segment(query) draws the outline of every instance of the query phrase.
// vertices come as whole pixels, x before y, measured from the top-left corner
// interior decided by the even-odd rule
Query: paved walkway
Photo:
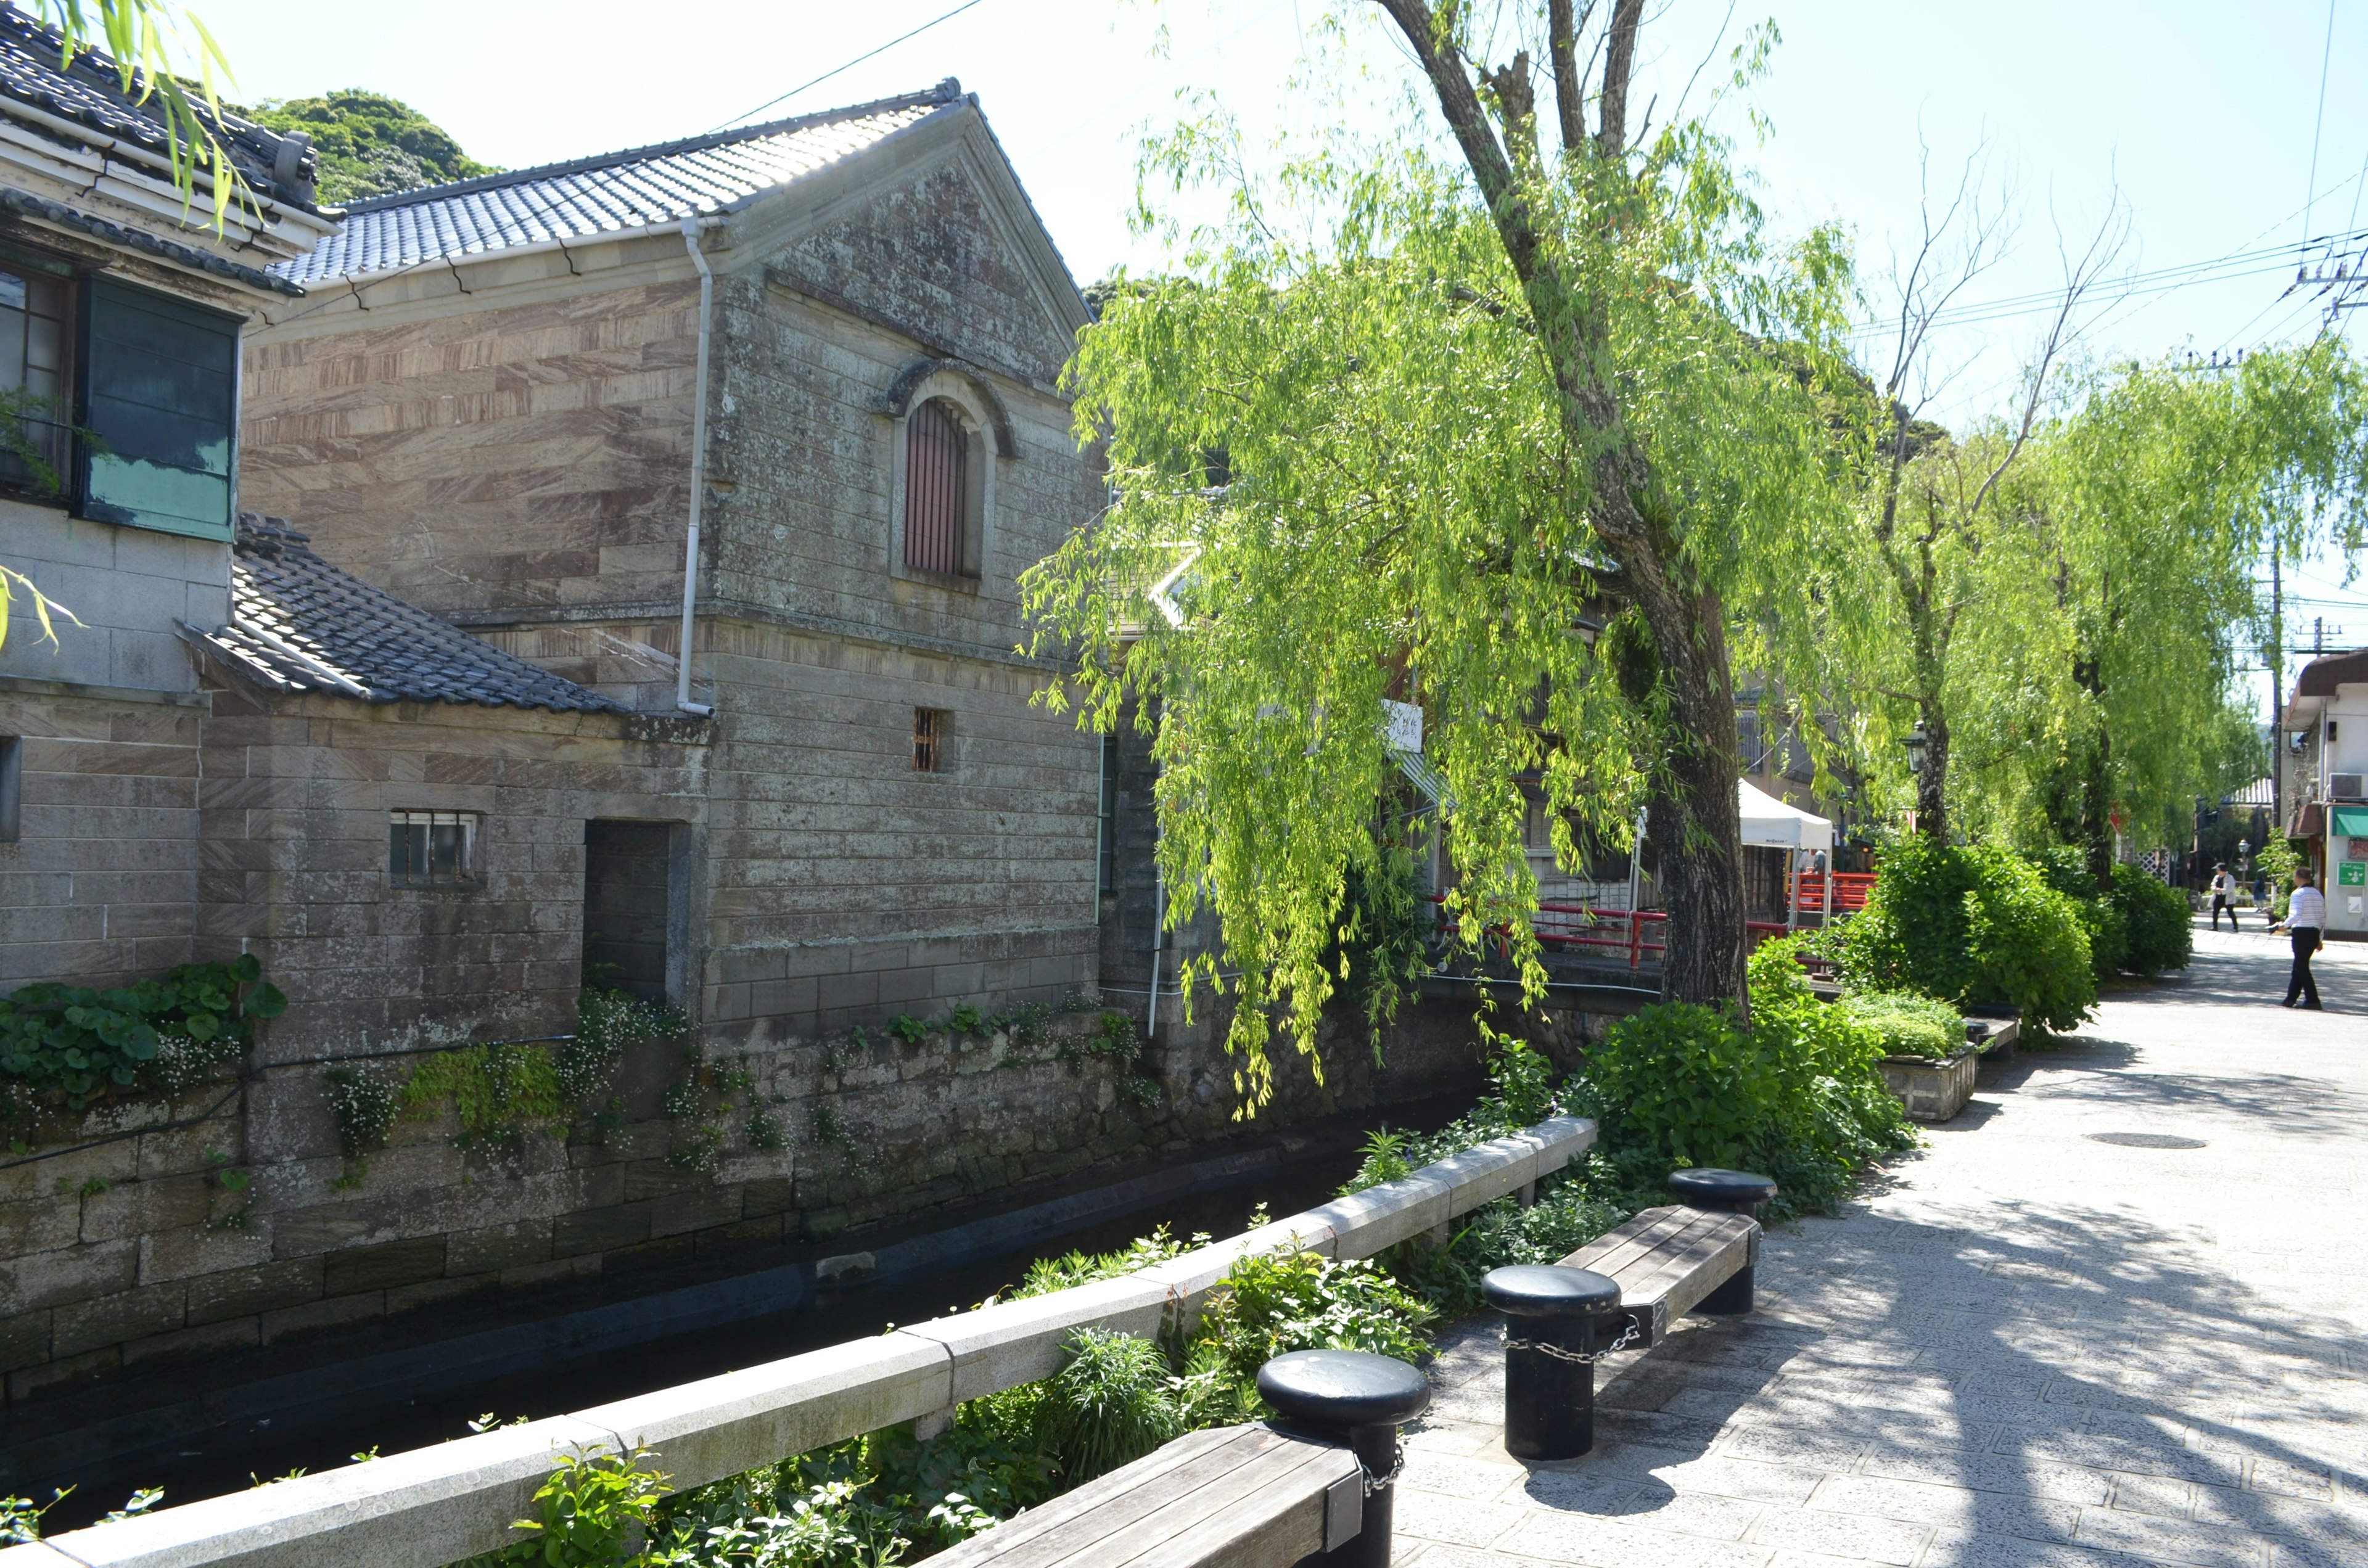
[[[2322,1015],[2279,1011],[2288,954],[2282,939],[2250,932],[2197,937],[2197,963],[2176,983],[2116,994],[2077,1045],[1987,1074],[1973,1105],[1845,1214],[1770,1233],[1759,1273],[1760,1312],[1743,1321],[1694,1320],[1661,1347],[1605,1365],[1597,1452],[1578,1461],[1523,1468],[1501,1449],[1501,1361],[1494,1318],[1464,1327],[1440,1359],[1434,1415],[1409,1437],[1395,1562],[1433,1568],[1577,1563],[1597,1568],[2127,1568],[2138,1562],[2240,1568],[2368,1568],[2368,945],[2321,954]],[[2110,1133],[2166,1134],[2204,1145],[2177,1150],[2097,1142]]]

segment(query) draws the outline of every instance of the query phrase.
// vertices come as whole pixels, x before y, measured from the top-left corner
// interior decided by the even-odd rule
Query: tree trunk
[[[1917,778],[1917,832],[1934,845],[1947,844],[1946,789],[1951,739],[1943,705],[1937,700],[1928,700],[1920,705],[1920,717],[1927,737],[1924,765]]]
[[[1670,728],[1651,807],[1668,915],[1663,992],[1667,998],[1702,1004],[1727,1001],[1746,1009],[1746,922],[1741,882],[1737,737],[1720,596],[1698,579],[1659,509],[1649,459],[1630,434],[1606,373],[1609,324],[1600,308],[1575,296],[1557,249],[1561,237],[1539,229],[1512,161],[1489,122],[1464,62],[1425,0],[1380,0],[1421,62],[1483,196],[1536,324],[1539,347],[1557,383],[1562,425],[1575,450],[1594,452],[1588,517],[1605,551],[1617,563],[1653,638],[1668,687]],[[1624,178],[1625,97],[1644,0],[1616,0],[1600,100],[1603,119],[1591,150],[1611,177]],[[1577,110],[1570,83],[1557,82],[1566,132]],[[1615,220],[1583,244],[1620,244]],[[1565,163],[1588,155],[1583,148],[1565,146]]]

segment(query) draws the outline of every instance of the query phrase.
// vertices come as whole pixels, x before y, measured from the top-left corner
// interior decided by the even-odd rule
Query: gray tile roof
[[[893,133],[962,101],[959,83],[950,77],[930,91],[741,129],[359,201],[350,206],[345,224],[307,256],[272,268],[279,275],[307,284],[538,243],[588,237],[723,211],[867,149]]]
[[[72,65],[62,70],[60,35],[8,4],[0,4],[0,99],[13,99],[89,129],[96,136],[127,142],[161,155],[169,153],[170,142],[156,104],[138,105],[121,90],[115,62],[106,55],[86,51],[77,53]],[[223,114],[217,133],[251,186],[273,198],[313,210],[316,156],[306,144],[289,145],[289,139],[234,115]]]
[[[548,709],[556,711],[627,712],[622,706],[490,644],[342,571],[312,551],[307,536],[280,519],[242,513],[233,547],[233,619],[202,638],[219,654],[274,690],[337,692],[376,704],[409,700]]]

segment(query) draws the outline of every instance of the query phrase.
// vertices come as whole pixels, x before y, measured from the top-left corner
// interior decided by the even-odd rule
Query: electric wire
[[[708,135],[736,126],[916,37],[981,4],[984,0],[963,0],[962,4],[881,45],[712,128]]]

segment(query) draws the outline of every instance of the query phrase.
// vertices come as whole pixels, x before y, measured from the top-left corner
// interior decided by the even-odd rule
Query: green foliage
[[[587,1111],[602,1104],[609,1096],[627,1046],[644,1039],[681,1040],[689,1031],[689,1018],[678,1009],[642,999],[620,990],[586,985],[579,992],[577,1026],[572,1038],[556,1047],[552,1062],[562,1096]]]
[[[886,1027],[888,1033],[912,1046],[917,1046],[927,1039],[929,1032],[928,1025],[907,1015],[900,1015],[890,1021]]]
[[[1074,1251],[1056,1258],[1040,1258],[1032,1261],[1022,1281],[1006,1293],[1011,1299],[1036,1297],[1077,1285],[1125,1276],[1210,1244],[1207,1234],[1195,1234],[1188,1243],[1173,1237],[1164,1223],[1147,1236],[1137,1237],[1125,1248],[1099,1256]]]
[[[2089,941],[2091,970],[2100,983],[2119,973],[2123,965],[2127,938],[2123,911],[2100,892],[2083,849],[2071,846],[2047,846],[2025,855],[2049,888],[2072,901]]]
[[[561,1088],[551,1053],[537,1045],[521,1043],[498,1043],[472,1046],[425,1057],[400,1092],[406,1115],[426,1116],[447,1098],[453,1104],[461,1124],[453,1144],[463,1151],[513,1161],[522,1153],[524,1134],[532,1130],[564,1132],[575,1108]]]
[[[1614,1025],[1589,1054],[1577,1082],[1598,1119],[1604,1144],[1642,1172],[1656,1172],[1693,1165],[1751,1168],[1767,1128],[1775,1117],[1780,1093],[1775,1055],[1765,1034],[1740,1031],[1717,1011],[1684,1004],[1664,1004],[1647,1007]]]
[[[711,1173],[718,1167],[736,1118],[743,1132],[766,1132],[772,1125],[757,1101],[755,1077],[745,1053],[720,1059],[710,1055],[700,1041],[683,1038],[677,1070],[663,1098],[662,1108],[674,1125],[665,1159],[676,1168]]]
[[[1767,1217],[1827,1210],[1850,1192],[1860,1170],[1876,1156],[1912,1145],[1913,1137],[1899,1104],[1884,1088],[1877,1064],[1884,1048],[1877,1033],[1811,994],[1793,957],[1799,941],[1766,944],[1753,960],[1753,1027],[1746,1032],[1714,1010],[1671,1003],[1647,1008],[1612,1027],[1572,1084],[1575,1097],[1601,1125],[1602,1150],[1588,1178],[1591,1190],[1620,1194],[1631,1207],[1662,1200],[1668,1172],[1689,1165],[1717,1165],[1759,1171],[1776,1178],[1782,1190]]]
[[[1254,1255],[1236,1261],[1204,1312],[1201,1339],[1217,1345],[1226,1374],[1239,1386],[1253,1386],[1257,1370],[1275,1356],[1305,1348],[1360,1349],[1416,1364],[1429,1355],[1419,1330],[1434,1316],[1432,1309],[1371,1260],[1337,1261],[1309,1254]]]
[[[336,204],[500,172],[466,155],[450,135],[410,107],[390,97],[359,89],[343,89],[314,97],[268,101],[245,113],[273,131],[310,134],[318,153],[318,195],[324,204]]]
[[[515,1528],[533,1532],[535,1537],[472,1558],[454,1568],[652,1568],[664,1560],[638,1548],[656,1516],[666,1477],[645,1467],[643,1461],[655,1456],[638,1449],[630,1456],[598,1451],[586,1455],[560,1454],[549,1477],[534,1495],[538,1517],[515,1522]]]
[[[1538,1201],[1524,1210],[1511,1196],[1495,1200],[1465,1216],[1442,1247],[1417,1238],[1386,1250],[1378,1260],[1384,1269],[1412,1292],[1441,1313],[1461,1313],[1481,1305],[1480,1282],[1489,1270],[1503,1266],[1553,1264],[1628,1219],[1631,1209],[1613,1199],[1594,1196],[1584,1179],[1566,1177],[1542,1183]]]
[[[243,955],[233,963],[191,963],[175,967],[163,978],[103,991],[48,983],[22,987],[0,1002],[0,1075],[6,1083],[8,1117],[18,1119],[50,1105],[80,1111],[92,1104],[131,1095],[174,1092],[241,1060],[254,1043],[254,1020],[279,1016],[287,1006],[285,996],[262,978],[254,955]]]
[[[2135,973],[2150,976],[2188,966],[2192,951],[2192,915],[2185,894],[2132,864],[2115,865],[2110,898],[2120,915],[2125,937],[2123,965]],[[2266,849],[2260,858],[2265,864],[2269,858]]]
[[[1184,983],[1224,994],[1245,1108],[1273,1092],[1267,1042],[1277,1026],[1312,1058],[1326,1007],[1345,982],[1338,948],[1358,896],[1394,879],[1377,827],[1401,819],[1406,804],[1380,704],[1403,695],[1424,709],[1426,755],[1449,781],[1440,826],[1455,871],[1449,908],[1466,947],[1503,926],[1525,982],[1543,983],[1531,927],[1537,888],[1520,847],[1525,775],[1534,774],[1567,865],[1573,823],[1624,846],[1637,803],[1674,751],[1704,744],[1630,703],[1573,626],[1603,562],[1650,537],[1686,603],[1725,604],[1744,627],[1778,622],[1821,594],[1848,595],[1816,534],[1840,514],[1815,378],[1800,375],[1850,314],[1848,267],[1827,233],[1786,249],[1769,242],[1726,147],[1695,121],[1656,132],[1615,166],[1554,159],[1495,214],[1465,168],[1442,164],[1416,134],[1373,145],[1343,134],[1284,152],[1270,181],[1221,111],[1150,149],[1142,185],[1147,205],[1168,185],[1224,216],[1206,229],[1174,227],[1178,269],[1163,278],[1114,279],[1067,375],[1081,437],[1106,444],[1114,505],[1023,579],[1037,653],[1074,666],[1045,698],[1102,730],[1156,707],[1160,852],[1174,924],[1216,914],[1222,949],[1195,955]],[[1519,271],[1496,221],[1519,208],[1557,256],[1546,278]],[[1586,428],[1572,381],[1601,385],[1611,426]],[[1608,447],[1633,458],[1616,488],[1595,483]],[[1615,541],[1594,520],[1607,506],[1632,526]]]
[[[1838,1005],[1852,1023],[1873,1033],[1885,1053],[1944,1059],[1965,1048],[1967,1040],[1963,1017],[1950,1005],[1911,992],[1851,993]]]
[[[2250,782],[2262,769],[2252,704],[2236,678],[2272,636],[2255,582],[2264,555],[2355,554],[2368,517],[2368,376],[2341,335],[2327,335],[2305,344],[2254,352],[2233,374],[2198,375],[2180,358],[2097,366],[2081,377],[2039,432],[2007,526],[1994,531],[1973,574],[1949,596],[1979,608],[1963,618],[1952,701],[1962,778],[1952,777],[1965,826],[2022,843],[2077,842],[2100,874],[2112,850],[2112,813],[2147,832],[2182,818],[2187,801]]]
[[[1418,1168],[1497,1138],[1520,1131],[1556,1114],[1559,1108],[1551,1062],[1526,1040],[1484,1028],[1494,1048],[1486,1067],[1494,1092],[1483,1096],[1473,1111],[1429,1135],[1383,1129],[1368,1134],[1360,1166],[1341,1189],[1344,1195],[1403,1177]]]
[[[2287,913],[2287,902],[2294,885],[2294,873],[2304,863],[2304,856],[2283,833],[2274,831],[2257,855],[2257,865],[2268,881],[2272,918],[2283,920]]]
[[[1167,1360],[1156,1345],[1139,1337],[1087,1328],[1076,1331],[1066,1346],[1070,1363],[1045,1385],[1036,1411],[1039,1438],[1045,1451],[1057,1462],[1068,1485],[1079,1484],[1149,1453],[1182,1432]]]
[[[1854,985],[1869,989],[1907,989],[1950,1002],[2016,1006],[2030,1026],[2060,1031],[2078,1026],[2097,1000],[2088,936],[2078,901],[2049,887],[2035,867],[2009,851],[1992,846],[1964,847],[1903,839],[1887,846],[1865,908],[1839,929],[1835,946]]]
[[[1383,846],[1371,862],[1351,861],[1346,869],[1338,927],[1326,965],[1339,975],[1342,993],[1365,1020],[1377,1058],[1383,1027],[1394,1019],[1404,998],[1416,992],[1429,969],[1437,915],[1424,895],[1419,867],[1412,854],[1400,846]]]

